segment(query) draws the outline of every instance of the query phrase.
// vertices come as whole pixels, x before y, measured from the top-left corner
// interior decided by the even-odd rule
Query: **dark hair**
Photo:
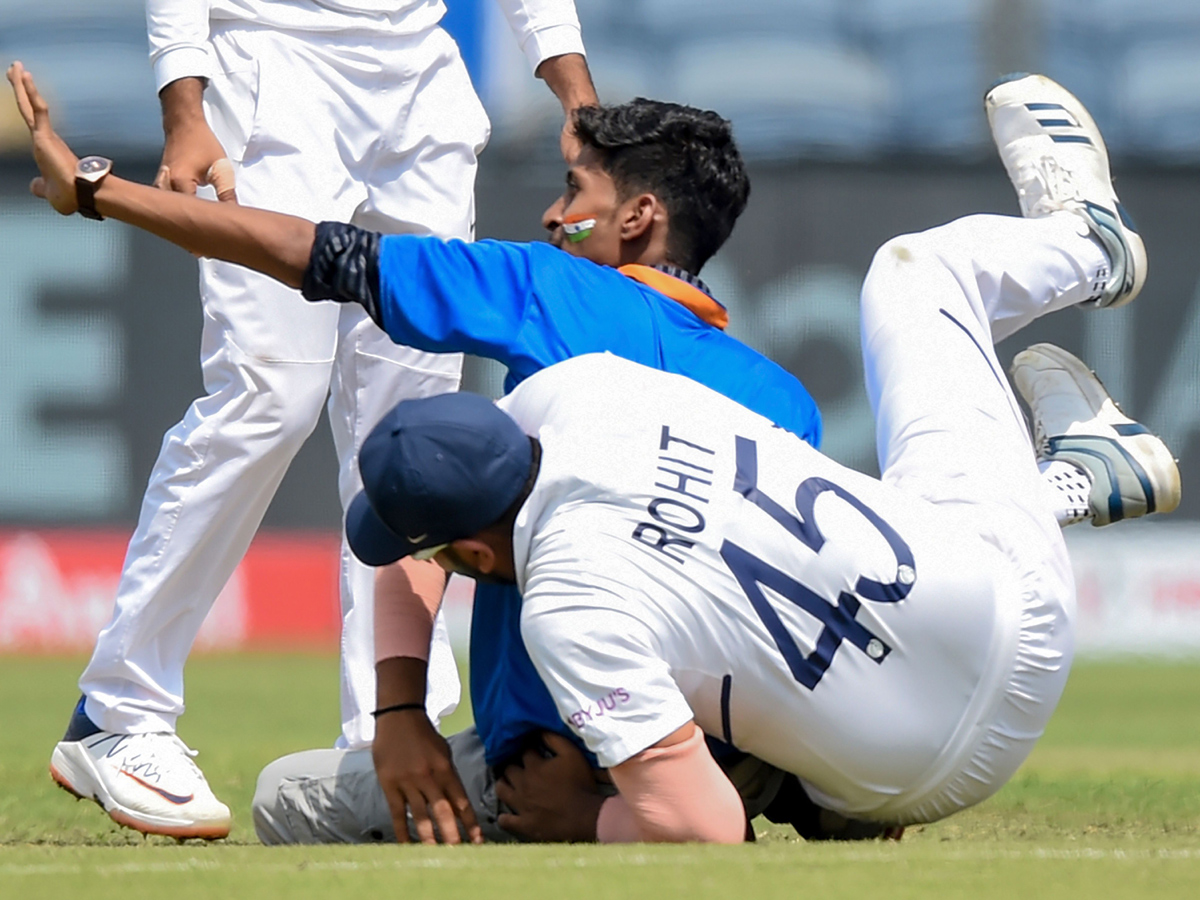
[[[604,167],[624,197],[643,191],[654,194],[664,205],[669,217],[668,246],[670,261],[695,274],[724,243],[747,203],[750,187],[742,159],[734,141],[730,123],[713,112],[676,104],[639,98],[621,105],[583,107],[575,111],[574,129],[581,142],[599,152]]]

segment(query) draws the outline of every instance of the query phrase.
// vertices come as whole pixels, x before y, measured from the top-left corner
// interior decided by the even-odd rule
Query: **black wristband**
[[[423,703],[401,703],[377,709],[370,714],[376,718],[387,713],[406,710],[420,710],[424,711],[427,706]]]
[[[313,248],[302,280],[301,293],[308,300],[334,300],[340,302],[356,302],[361,304],[373,321],[382,328],[380,305],[379,246],[381,235],[348,224],[331,222],[317,224]]]

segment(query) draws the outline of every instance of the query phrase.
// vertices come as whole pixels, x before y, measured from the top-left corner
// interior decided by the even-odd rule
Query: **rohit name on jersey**
[[[702,510],[709,502],[713,488],[711,463],[716,451],[672,431],[665,423],[661,428],[657,454],[656,479],[650,492],[654,497],[647,503],[645,519],[636,524],[631,535],[632,539],[661,553],[672,561],[682,565],[696,542],[695,537],[705,530],[706,520]]]

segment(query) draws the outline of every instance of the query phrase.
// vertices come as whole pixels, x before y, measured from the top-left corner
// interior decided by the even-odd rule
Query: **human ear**
[[[491,574],[496,570],[497,556],[493,548],[486,541],[476,538],[465,538],[451,543],[451,547],[463,562],[476,571],[485,575]]]
[[[649,193],[643,193],[629,199],[623,205],[623,215],[621,223],[621,236],[623,240],[628,241],[636,240],[647,234],[661,208],[658,198]]]

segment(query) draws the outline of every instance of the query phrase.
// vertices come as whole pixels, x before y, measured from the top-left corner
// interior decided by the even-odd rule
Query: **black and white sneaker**
[[[1147,260],[1144,244],[1114,191],[1106,147],[1100,132],[1084,105],[1066,89],[1042,75],[1012,74],[991,88],[984,100],[995,144],[1017,193],[1023,215],[1029,219],[1065,210],[1081,215],[1108,252],[1111,268],[1107,278],[1096,285],[1096,295],[1080,305],[1098,308],[1119,307],[1135,299],[1146,280]]]
[[[1145,427],[1123,414],[1093,372],[1079,359],[1056,345],[1041,343],[1030,347],[1015,356],[1010,371],[1017,389],[1030,407],[1039,459],[1068,461],[1089,476],[1091,483],[1088,505],[1093,525],[1102,526],[1124,519],[1174,511],[1180,503],[1180,475],[1175,461],[1165,443]]]

